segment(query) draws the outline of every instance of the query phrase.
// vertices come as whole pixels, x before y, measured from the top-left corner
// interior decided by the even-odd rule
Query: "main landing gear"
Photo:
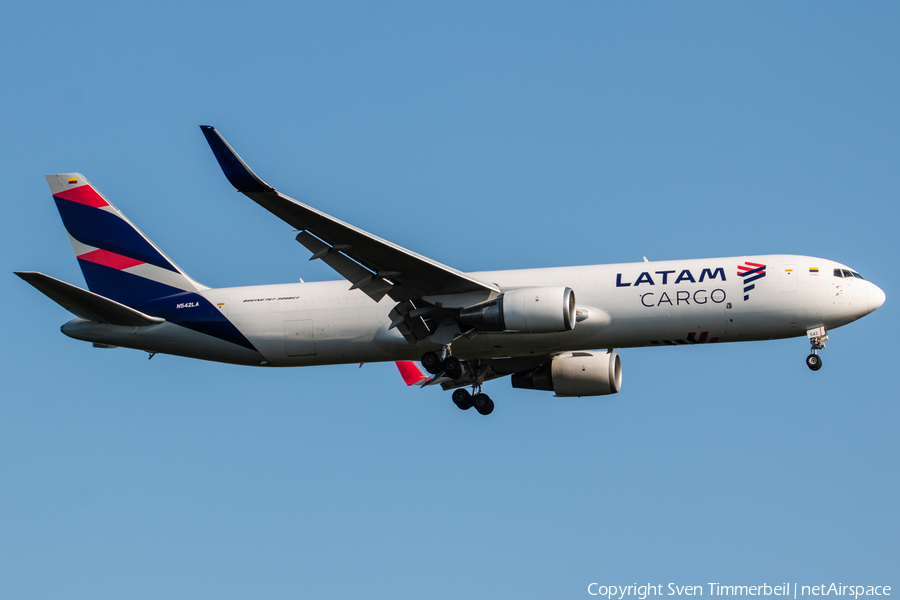
[[[494,408],[494,403],[488,395],[481,392],[481,384],[484,376],[474,377],[471,371],[468,378],[474,381],[472,393],[463,388],[456,389],[452,395],[453,402],[462,410],[467,410],[474,407],[481,415],[490,415]],[[449,378],[457,380],[462,378],[465,372],[461,361],[449,353],[449,347],[445,345],[442,356],[435,352],[426,352],[422,357],[421,362],[426,371],[433,375],[443,374]],[[473,374],[478,375],[477,365]],[[468,365],[470,370],[472,370],[472,365]]]
[[[811,352],[806,359],[807,366],[813,371],[817,371],[822,368],[822,358],[816,353],[820,350],[826,348],[823,342],[828,339],[827,333],[823,327],[818,327],[807,332],[808,337],[811,345]]]
[[[462,377],[463,371],[461,361],[457,358],[451,355],[445,350],[445,356],[443,359],[435,352],[427,352],[422,356],[421,363],[429,374],[436,375],[442,372],[452,379],[458,379]]]
[[[482,415],[490,415],[494,408],[494,403],[490,397],[486,394],[479,392],[473,395],[467,390],[462,388],[458,388],[453,392],[452,397],[454,403],[462,410],[467,410],[473,407]]]

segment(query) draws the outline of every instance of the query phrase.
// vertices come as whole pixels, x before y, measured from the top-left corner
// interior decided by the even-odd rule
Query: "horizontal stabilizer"
[[[128,326],[148,326],[164,322],[164,319],[148,315],[102,296],[38,272],[15,272],[19,277],[27,282],[68,311],[80,318],[96,322]]]

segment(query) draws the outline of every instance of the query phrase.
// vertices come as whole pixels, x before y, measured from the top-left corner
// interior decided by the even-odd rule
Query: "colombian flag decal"
[[[77,184],[77,178],[69,178],[68,183],[71,184]]]
[[[819,274],[819,268],[817,267],[810,267],[809,269],[809,273]]]

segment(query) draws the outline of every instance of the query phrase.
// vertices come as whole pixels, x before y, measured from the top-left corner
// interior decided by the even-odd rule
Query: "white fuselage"
[[[482,358],[554,354],[563,351],[757,340],[804,336],[808,330],[821,326],[829,330],[849,323],[878,308],[885,296],[873,283],[855,277],[837,278],[832,271],[848,267],[828,260],[795,255],[768,255],[470,273],[479,280],[492,283],[504,290],[524,287],[567,286],[574,290],[580,320],[571,331],[549,334],[497,332],[460,338],[452,344],[454,356]],[[389,313],[396,302],[387,297],[376,303],[359,290],[349,290],[346,280],[212,289],[201,292],[252,344],[258,352],[170,323],[138,328],[97,324],[77,319],[63,326],[63,332],[75,338],[98,343],[239,364],[275,366],[296,366],[418,359],[426,351],[440,347],[427,341],[412,345],[395,329],[390,329]],[[735,265],[765,265],[764,275],[748,287]],[[190,305],[177,310],[191,311]]]

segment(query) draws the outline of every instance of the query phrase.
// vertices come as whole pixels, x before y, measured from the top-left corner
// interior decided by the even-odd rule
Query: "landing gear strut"
[[[807,332],[808,337],[811,345],[811,352],[806,359],[806,363],[810,370],[817,371],[822,368],[822,358],[816,353],[820,350],[826,348],[823,342],[828,339],[827,333],[824,327],[818,327]]]

